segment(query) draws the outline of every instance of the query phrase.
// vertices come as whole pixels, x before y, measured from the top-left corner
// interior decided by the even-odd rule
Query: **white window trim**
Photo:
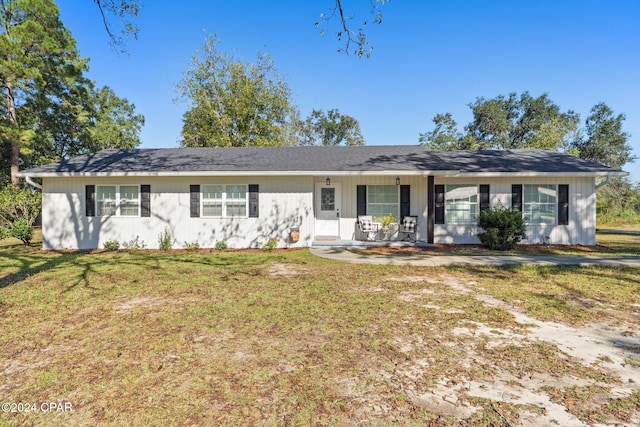
[[[477,220],[479,215],[480,205],[480,190],[479,185],[469,184],[445,184],[445,198],[444,202],[445,212],[445,224],[458,225],[472,225],[477,224]],[[448,188],[453,186],[458,187],[475,187],[476,191],[475,194],[476,198],[476,202],[468,202],[469,206],[476,206],[476,215],[475,219],[471,220],[471,214],[469,210],[469,214],[470,220],[462,222],[448,222],[449,203],[449,199],[447,198],[448,192],[449,194]]]
[[[208,183],[200,185],[200,207],[201,217],[206,218],[215,218],[219,219],[221,218],[225,219],[230,218],[249,218],[249,195],[248,184],[236,184],[232,183],[228,184]],[[244,199],[227,199],[227,186],[241,186],[245,187],[245,196],[244,200],[245,206],[245,216],[231,216],[227,215],[227,202],[240,202]],[[204,205],[205,201],[217,201],[222,203],[222,216],[209,215],[205,215]],[[220,199],[205,199],[204,194],[204,186],[212,186],[214,185],[218,185],[223,187],[222,198]]]
[[[95,215],[99,217],[126,217],[133,218],[141,216],[141,186],[136,184],[104,184],[102,185],[96,185],[96,190],[95,211]],[[137,215],[121,215],[121,205],[120,188],[123,187],[138,187],[138,197],[137,201],[138,211]],[[114,214],[108,215],[101,215],[98,205],[99,200],[98,197],[100,193],[99,189],[102,187],[115,187],[115,197],[116,210]]]
[[[522,195],[522,211],[524,216],[528,218],[528,223],[531,225],[558,225],[558,184],[523,184]],[[533,186],[537,187],[544,186],[553,186],[555,193],[555,199],[553,203],[530,202],[526,202],[526,187],[531,187]],[[530,210],[527,209],[527,205],[545,206],[549,205],[553,207],[554,214],[554,218],[553,222],[533,222],[528,213]]]

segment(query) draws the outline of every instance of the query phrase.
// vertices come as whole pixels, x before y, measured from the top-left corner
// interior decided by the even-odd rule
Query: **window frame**
[[[205,218],[249,218],[249,185],[245,184],[229,183],[230,184],[209,183],[200,185],[200,217]],[[221,215],[205,215],[205,203],[210,202],[219,202],[221,205]],[[205,198],[206,188],[217,186],[222,187],[221,198]],[[229,198],[228,195],[229,194],[228,187],[244,187],[244,198]],[[228,207],[234,205],[241,206],[244,202],[244,215],[228,215]]]
[[[129,217],[133,218],[137,217],[141,217],[141,184],[99,184],[95,186],[95,217]],[[136,214],[122,214],[122,206],[121,187],[137,187],[137,199],[130,199],[136,202],[137,212]],[[115,187],[115,213],[103,214],[98,203],[104,203],[104,199],[100,199],[100,189],[106,187]]]
[[[473,225],[477,223],[480,212],[480,191],[479,184],[444,184],[444,223],[454,225]],[[469,196],[467,201],[461,198],[459,199],[453,199],[449,197],[450,190],[451,191],[458,188],[466,188],[464,187],[475,188],[475,193]],[[465,212],[463,220],[455,221],[450,221],[450,213],[453,211]],[[463,205],[468,204],[469,209],[452,209],[452,205],[455,206]],[[475,201],[470,201],[471,197],[475,197]],[[455,204],[452,200],[458,200]],[[475,206],[475,212],[471,208]],[[451,187],[455,187],[452,190]]]
[[[522,197],[522,214],[526,217],[529,224],[538,225],[558,225],[558,184],[523,184]],[[532,213],[531,206],[548,206],[553,210],[553,215],[548,215],[554,219],[550,222],[540,221],[534,221]],[[553,201],[540,202],[540,192],[539,190],[541,187],[554,190]],[[532,193],[526,191],[532,187],[536,187],[536,192],[538,200],[537,202],[527,201],[527,197]],[[543,218],[543,215],[538,214],[538,218]],[[537,213],[544,212],[539,209],[538,208]],[[548,194],[547,197],[551,197]]]

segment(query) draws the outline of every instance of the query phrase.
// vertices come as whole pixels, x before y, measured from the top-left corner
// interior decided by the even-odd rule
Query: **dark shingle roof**
[[[393,146],[323,147],[308,146],[300,147],[191,148],[116,150],[106,150],[23,171],[19,175],[36,177],[55,175],[145,173],[154,174],[202,172],[267,172],[271,174],[279,172],[374,172],[378,171],[403,172],[444,172],[459,171],[463,173],[576,173],[601,174],[622,171],[555,151],[533,150],[430,151],[420,146],[397,145]]]

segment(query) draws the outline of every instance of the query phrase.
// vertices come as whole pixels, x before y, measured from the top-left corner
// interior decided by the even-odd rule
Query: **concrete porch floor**
[[[332,236],[317,236],[312,242],[311,247],[374,247],[378,246],[397,247],[413,247],[415,246],[424,247],[434,246],[424,241],[414,241],[378,240],[374,241],[362,240],[345,240]]]

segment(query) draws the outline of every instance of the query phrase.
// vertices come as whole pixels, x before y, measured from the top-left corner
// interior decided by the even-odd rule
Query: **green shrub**
[[[215,249],[218,250],[224,250],[228,249],[228,246],[226,242],[224,241],[217,241],[215,245]]]
[[[514,248],[522,239],[526,239],[526,220],[520,211],[513,209],[506,208],[502,206],[497,206],[482,211],[478,219],[478,226],[484,230],[477,235],[483,245],[491,249],[498,250],[509,250]]]
[[[278,246],[278,238],[270,238],[262,247],[263,251],[271,252],[272,251]]]
[[[116,240],[111,240],[104,243],[104,249],[111,251],[115,251],[119,250],[120,247],[120,243]]]
[[[124,241],[122,245],[125,249],[134,251],[146,248],[146,243],[145,245],[144,241],[139,240],[139,236],[136,236],[135,239],[125,242]]]
[[[31,227],[41,209],[41,194],[34,192],[27,188],[19,190],[10,185],[0,189],[0,239],[10,237],[21,240],[26,246],[30,243],[33,237],[33,233]]]
[[[21,218],[16,220],[8,227],[7,226],[4,233],[9,237],[15,238],[21,241],[26,245],[29,245],[33,237],[33,233],[32,228],[29,222],[25,218]]]
[[[172,234],[169,228],[167,226],[161,234],[160,234],[158,239],[159,241],[159,249],[162,251],[169,251],[172,247],[174,239]]]
[[[200,248],[199,242],[196,239],[196,241],[191,243],[186,241],[185,240],[184,245],[185,249],[186,249],[190,251],[194,251]]]

